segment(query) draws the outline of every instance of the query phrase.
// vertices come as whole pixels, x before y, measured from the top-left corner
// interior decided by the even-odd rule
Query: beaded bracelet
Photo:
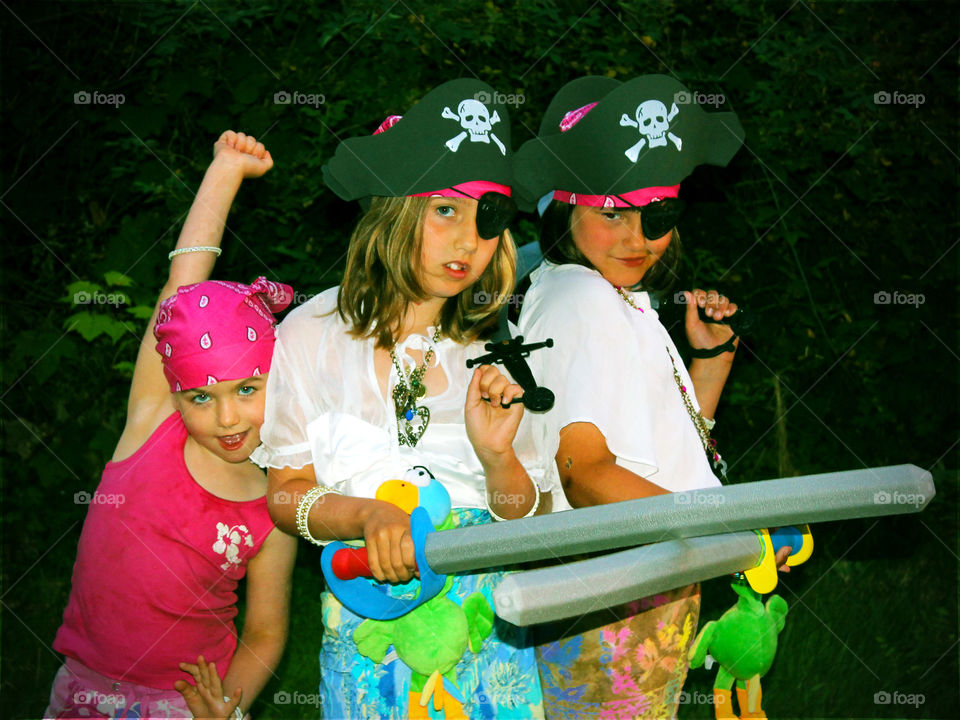
[[[172,260],[176,256],[196,252],[213,252],[218,258],[222,253],[221,247],[211,246],[192,246],[190,247],[186,247],[175,249],[168,254],[168,260]]]
[[[330,493],[337,494],[343,494],[334,489],[321,484],[319,484],[306,492],[302,497],[297,505],[296,518],[297,529],[301,537],[316,545],[321,546],[326,544],[325,542],[318,540],[312,536],[309,529],[308,520],[309,513],[313,505],[323,496]]]
[[[532,507],[521,519],[533,516],[539,507],[541,494],[540,490],[536,482],[531,481],[535,491],[535,500]],[[495,513],[491,507],[488,500],[487,505],[488,512],[493,520],[505,522],[506,520]]]

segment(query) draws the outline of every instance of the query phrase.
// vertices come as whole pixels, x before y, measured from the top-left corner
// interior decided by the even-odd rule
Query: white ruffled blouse
[[[673,373],[676,368],[695,409],[699,410],[690,377],[672,340],[653,309],[646,292],[627,293],[641,312],[627,304],[599,272],[576,264],[556,265],[545,262],[532,275],[531,285],[525,297],[518,327],[526,342],[538,342],[553,337],[555,347],[531,353],[530,366],[538,383],[552,389],[556,395],[555,408],[535,419],[534,441],[541,456],[554,459],[559,446],[559,430],[574,422],[590,422],[600,430],[619,465],[673,492],[718,486],[697,431],[683,401]],[[559,485],[557,466],[552,461],[547,468],[547,483]],[[554,496],[554,510],[570,508],[565,499]]]
[[[465,432],[464,409],[467,388],[473,371],[466,367],[466,360],[483,355],[483,341],[463,346],[446,337],[434,345],[437,365],[443,369],[449,385],[442,394],[424,397],[417,403],[430,409],[429,425],[415,448],[399,444],[393,397],[383,398],[374,369],[375,340],[352,338],[336,311],[337,288],[328,289],[289,313],[277,329],[277,339],[266,389],[266,418],[261,430],[261,445],[250,458],[263,467],[300,468],[313,463],[317,481],[352,496],[373,498],[381,482],[402,476],[408,468],[424,464],[450,493],[453,507],[486,508],[486,480],[481,465]],[[543,492],[551,490],[544,483],[545,470],[533,444],[529,415],[525,415],[513,445],[520,461]],[[394,348],[409,372],[416,364],[407,350],[424,351],[432,345],[431,339],[415,333]],[[397,381],[396,369],[392,367],[389,382],[391,392]]]

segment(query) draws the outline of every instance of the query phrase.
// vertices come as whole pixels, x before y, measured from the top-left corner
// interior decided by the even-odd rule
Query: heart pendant
[[[407,411],[406,416],[402,418],[398,418],[398,438],[401,445],[405,444],[413,447],[418,443],[425,431],[429,423],[430,415],[430,410],[426,407],[413,407]],[[401,422],[403,426],[401,429]]]

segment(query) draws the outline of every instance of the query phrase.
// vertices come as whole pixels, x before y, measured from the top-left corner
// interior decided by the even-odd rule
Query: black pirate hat
[[[322,169],[325,182],[337,195],[346,200],[377,196],[397,197],[430,192],[474,181],[483,181],[508,186],[512,185],[512,157],[509,115],[504,104],[496,101],[503,96],[479,80],[464,78],[447,82],[434,89],[383,132],[345,140],[339,144],[333,157]]]
[[[743,143],[744,132],[734,112],[706,113],[695,100],[700,99],[674,78],[662,75],[645,75],[624,83],[605,77],[593,76],[576,79],[561,88],[547,109],[538,136],[523,145],[514,157],[515,193],[522,206],[530,207],[546,193],[557,190],[586,195],[617,195],[643,188],[677,185],[700,164],[726,165]]]

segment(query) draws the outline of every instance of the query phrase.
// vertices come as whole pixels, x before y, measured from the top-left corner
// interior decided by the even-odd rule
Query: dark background
[[[760,328],[744,342],[718,415],[717,437],[735,482],[910,462],[933,471],[939,494],[922,514],[815,527],[815,557],[783,580],[778,591],[791,606],[777,661],[764,682],[764,705],[771,717],[956,717],[957,705],[957,530],[958,356],[957,89],[958,25],[955,5],[947,2],[447,2],[0,2],[2,69],[2,395],[2,716],[39,717],[60,659],[50,648],[69,590],[69,576],[86,507],[74,495],[92,491],[120,433],[135,347],[166,271],[167,259],[220,131],[231,127],[262,139],[277,161],[271,174],[240,189],[215,276],[248,282],[261,273],[295,286],[299,302],[339,281],[349,232],[359,212],[324,189],[319,169],[341,138],[367,133],[447,79],[475,75],[518,100],[512,119],[514,148],[532,135],[551,96],[568,80],[586,74],[672,73],[696,93],[721,94],[746,127],[746,144],[727,169],[700,170],[684,186],[693,207],[681,226],[687,252],[682,286],[715,287],[760,314]],[[320,632],[318,554],[304,544],[298,560],[293,627],[285,661],[253,710],[261,718],[313,717]],[[713,717],[707,699],[715,672],[691,671],[681,717]],[[735,598],[723,579],[705,583],[703,621],[717,617]],[[274,102],[281,91],[314,96],[315,106]],[[535,239],[531,217],[516,223],[518,243]]]

